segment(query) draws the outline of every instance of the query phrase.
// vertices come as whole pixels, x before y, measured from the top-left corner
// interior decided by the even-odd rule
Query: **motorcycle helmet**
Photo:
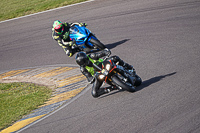
[[[53,27],[56,33],[60,34],[64,31],[64,27],[61,21],[58,20],[54,21],[53,26]]]
[[[76,58],[76,63],[81,66],[84,67],[88,65],[90,61],[86,54],[87,53],[81,52],[80,52],[76,55],[75,60]]]

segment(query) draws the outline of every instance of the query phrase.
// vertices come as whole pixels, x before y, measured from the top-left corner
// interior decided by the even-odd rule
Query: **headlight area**
[[[108,72],[111,68],[111,64],[106,64],[105,68]]]
[[[97,77],[99,77],[99,79],[103,80],[105,77],[105,75],[101,74]]]

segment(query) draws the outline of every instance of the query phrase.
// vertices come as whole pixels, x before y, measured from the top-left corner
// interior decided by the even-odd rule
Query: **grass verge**
[[[86,0],[1,0],[0,5],[1,8],[0,13],[0,21],[13,18],[22,16],[35,13],[38,12],[55,8],[68,5],[85,1],[88,1]]]
[[[0,83],[0,130],[6,128],[12,124],[16,121],[20,119],[25,115],[29,114],[32,110],[36,109],[37,107],[41,105],[51,97],[52,91],[52,90],[45,86],[39,86],[34,84],[28,83]]]

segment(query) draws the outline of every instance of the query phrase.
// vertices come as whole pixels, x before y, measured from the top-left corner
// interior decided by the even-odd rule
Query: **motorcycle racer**
[[[97,98],[98,97],[113,90],[115,88],[111,87],[105,88],[99,88],[102,86],[103,80],[102,82],[97,80],[95,80],[95,76],[94,75],[97,70],[96,69],[93,65],[93,63],[100,67],[101,67],[101,64],[103,61],[102,57],[107,56],[111,54],[110,50],[106,48],[106,49],[103,50],[99,52],[95,53],[93,53],[86,55],[87,54],[83,52],[79,52],[76,56],[75,58],[77,63],[80,67],[80,69],[83,75],[86,76],[87,79],[90,84],[92,84],[93,82],[92,92],[91,92],[93,97]],[[124,67],[128,70],[132,72],[135,72],[135,70],[132,66],[127,63],[126,63],[117,56],[112,56],[108,58],[110,58],[112,59],[114,63],[118,63],[116,62],[120,63],[118,64]]]
[[[81,51],[77,48],[73,49],[71,48],[75,42],[74,43],[71,39],[70,41],[69,35],[70,33],[69,28],[73,26],[73,25],[84,26],[86,27],[88,25],[85,23],[77,23],[79,22],[72,23],[68,23],[66,22],[62,23],[61,21],[57,20],[55,22],[54,20],[52,31],[52,38],[58,42],[58,43],[64,50],[69,57],[72,57],[75,53]]]

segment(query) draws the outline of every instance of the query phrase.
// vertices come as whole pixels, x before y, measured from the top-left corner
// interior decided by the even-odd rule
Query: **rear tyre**
[[[102,50],[106,48],[104,44],[103,44],[98,40],[94,40],[96,39],[91,38],[90,43],[91,43],[97,47],[98,49]]]
[[[135,75],[136,79],[135,84],[134,82],[134,86],[136,86],[136,87],[141,85],[142,81],[142,79],[137,75]]]
[[[112,76],[112,81],[117,85],[115,86],[120,86],[121,87],[125,90],[129,91],[130,92],[135,92],[135,90],[134,86],[130,85],[132,84],[128,85],[122,81],[121,80],[120,78],[119,78],[115,75]]]

